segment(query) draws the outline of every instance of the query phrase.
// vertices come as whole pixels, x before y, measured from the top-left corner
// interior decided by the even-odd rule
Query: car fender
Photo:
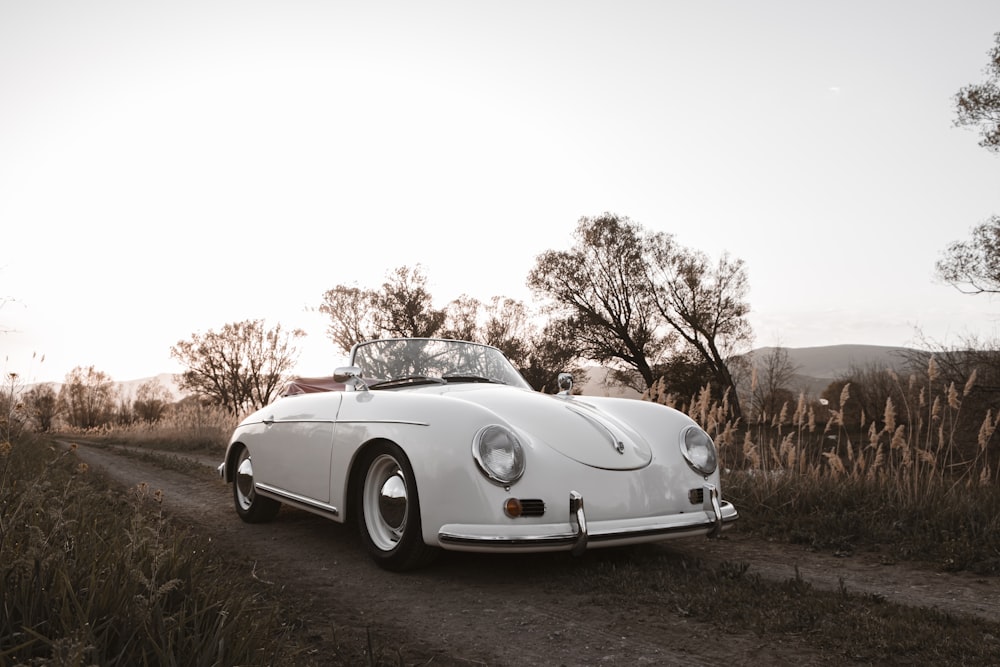
[[[422,533],[427,544],[437,543],[437,530],[454,512],[454,507],[464,504],[483,505],[490,502],[485,493],[491,485],[477,469],[472,454],[473,437],[482,427],[489,424],[507,424],[487,408],[433,394],[416,395],[412,392],[345,392],[336,428],[332,467],[334,471],[331,492],[332,503],[345,509],[343,516],[355,511],[349,506],[353,499],[348,496],[350,477],[365,446],[381,440],[393,442],[404,451],[413,469],[421,508]],[[391,420],[381,416],[392,414]]]

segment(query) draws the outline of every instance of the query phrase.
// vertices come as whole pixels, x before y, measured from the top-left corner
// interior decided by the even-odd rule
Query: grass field
[[[100,665],[170,664],[185,665],[292,664],[301,659],[307,643],[283,621],[288,602],[242,578],[230,576],[225,559],[205,538],[176,527],[162,511],[156,491],[141,486],[121,491],[44,437],[8,434],[0,443],[0,667],[19,664]],[[741,511],[739,530],[826,550],[878,549],[894,560],[931,562],[938,570],[967,570],[986,576],[1000,575],[1000,495],[994,413],[962,412],[969,387],[938,386],[931,366],[926,377],[908,384],[905,405],[887,404],[883,414],[850,424],[843,418],[849,385],[822,424],[804,398],[767,424],[743,427],[725,421],[726,405],[713,403],[706,392],[684,409],[716,438],[724,468],[723,492]],[[655,615],[683,614],[720,628],[739,627],[761,634],[763,642],[793,637],[858,661],[876,663],[991,664],[999,651],[1000,624],[890,604],[873,596],[814,590],[803,580],[768,581],[749,573],[743,563],[728,563],[715,568],[641,552],[626,560],[604,559],[563,583],[592,590],[603,605],[639,604]],[[157,424],[104,430],[86,437],[168,451],[220,452],[233,423],[223,412],[179,413]],[[368,661],[373,650],[345,650],[342,665]],[[378,648],[379,664],[391,664],[392,644]],[[961,441],[959,433],[978,433],[974,441]]]

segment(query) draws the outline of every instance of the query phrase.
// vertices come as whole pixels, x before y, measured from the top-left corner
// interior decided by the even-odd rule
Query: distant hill
[[[808,394],[815,396],[822,392],[831,382],[848,374],[852,368],[862,368],[870,366],[885,367],[899,370],[905,366],[907,358],[926,353],[912,348],[869,345],[848,344],[829,346],[794,348],[784,348],[788,354],[788,361],[797,369],[790,389],[795,391],[804,390]],[[772,353],[776,348],[771,347],[762,347],[751,351],[755,358],[759,360]]]
[[[863,368],[867,366],[877,366],[898,369],[904,365],[907,357],[922,352],[912,348],[854,344],[795,348],[783,348],[788,354],[788,359],[796,371],[789,389],[796,392],[803,390],[814,396],[818,395],[833,381],[844,376],[853,368]],[[588,377],[582,384],[582,394],[594,396],[612,396],[639,397],[638,393],[632,390],[610,386],[607,381],[608,369],[598,366],[587,367]],[[774,351],[776,347],[761,347],[750,352],[759,361]]]
[[[833,379],[846,373],[852,367],[862,367],[870,365],[882,365],[894,368],[902,367],[908,355],[919,354],[918,350],[910,348],[868,345],[836,345],[832,346],[793,348],[784,348],[788,353],[789,361],[798,368],[800,374],[808,376]],[[751,352],[758,359],[771,353],[778,348],[770,347],[761,347]]]

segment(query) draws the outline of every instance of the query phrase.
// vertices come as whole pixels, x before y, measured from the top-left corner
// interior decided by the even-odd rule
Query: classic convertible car
[[[630,544],[697,535],[715,536],[737,518],[736,508],[721,498],[715,445],[709,435],[687,416],[671,408],[641,400],[573,395],[571,376],[561,374],[559,395],[535,393],[499,349],[457,340],[415,339],[372,340],[354,346],[348,367],[337,369],[333,378],[302,379],[291,383],[280,399],[246,417],[234,432],[218,474],[232,484],[236,513],[247,523],[274,519],[282,502],[341,522],[354,519],[372,559],[388,570],[405,570],[427,563],[439,549],[524,552],[565,550],[578,554],[589,548]]]

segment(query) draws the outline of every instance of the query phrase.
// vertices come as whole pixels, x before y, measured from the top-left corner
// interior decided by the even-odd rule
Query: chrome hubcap
[[[236,471],[235,487],[237,494],[237,499],[240,505],[243,510],[248,510],[253,502],[255,494],[253,479],[253,472],[251,460],[248,452],[243,451],[240,456]]]
[[[363,511],[368,534],[375,546],[384,551],[392,551],[402,537],[406,527],[408,512],[408,502],[406,481],[396,460],[390,455],[380,455],[370,465],[363,492]]]
[[[396,474],[386,480],[382,487],[379,500],[379,512],[386,525],[395,530],[401,529],[405,518],[406,508],[406,488],[405,483],[400,475]]]

